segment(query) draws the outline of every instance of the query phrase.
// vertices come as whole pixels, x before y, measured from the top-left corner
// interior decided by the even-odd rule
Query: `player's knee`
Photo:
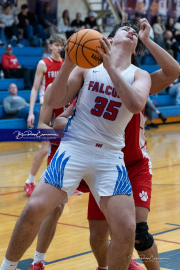
[[[34,223],[38,223],[36,222],[41,221],[41,216],[42,216],[45,209],[43,209],[43,205],[40,203],[39,205],[38,202],[33,199],[34,200],[30,200],[27,204],[22,214],[22,218],[24,223],[27,223],[32,225]]]
[[[135,234],[136,225],[135,220],[133,217],[127,217],[129,218],[120,221],[117,228],[117,226],[116,225],[113,233],[112,227],[111,230],[112,234],[114,234],[114,238],[118,241],[122,241],[128,245],[129,244],[134,242]],[[121,232],[121,233],[118,232],[122,231]]]
[[[50,214],[52,219],[54,220],[58,220],[60,217],[63,211],[64,207],[64,205],[63,204],[59,204],[51,213],[52,214]]]
[[[48,152],[48,149],[40,149],[39,153],[43,158],[47,156]]]
[[[101,244],[107,241],[108,239],[109,234],[109,230],[103,229],[102,230],[97,228],[91,228],[90,231],[90,244],[92,245],[97,244],[95,245]]]
[[[150,248],[151,248],[154,243],[154,241],[153,237],[148,231],[148,226],[146,222],[139,222],[141,223],[137,223],[136,226],[135,248],[138,251],[144,251]]]

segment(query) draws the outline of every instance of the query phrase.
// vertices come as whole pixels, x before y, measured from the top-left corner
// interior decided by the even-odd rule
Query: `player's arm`
[[[162,91],[170,85],[175,79],[179,77],[180,73],[180,67],[177,61],[168,53],[158,45],[149,38],[150,25],[146,19],[141,19],[140,22],[141,30],[139,34],[139,36],[142,41],[154,57],[161,68],[161,69],[151,74],[152,86],[151,84],[150,94],[154,94],[158,93]]]
[[[53,128],[49,126],[49,124],[52,118],[53,113],[53,109],[52,108],[48,106],[47,101],[47,97],[46,99],[47,95],[48,91],[49,91],[50,85],[49,85],[46,90],[44,97],[44,101],[43,104],[41,108],[40,116],[38,124],[38,128],[41,129],[51,129]]]
[[[83,69],[79,67],[75,67],[74,63],[71,61],[68,55],[68,46],[66,46],[65,53],[65,60],[58,74],[52,84],[47,98],[49,106],[53,108],[58,108],[63,107],[67,104],[73,101],[80,89],[83,84],[84,80],[84,69]]]
[[[29,126],[32,127],[33,127],[35,117],[34,116],[34,112],[33,114],[35,103],[36,103],[37,95],[39,88],[43,78],[44,73],[45,73],[47,68],[45,62],[41,60],[40,60],[38,64],[37,68],[33,85],[31,92],[30,101],[29,115],[27,121]]]
[[[72,116],[74,108],[74,106],[72,103],[65,111],[56,118],[53,126],[54,129],[65,129],[66,126],[68,121],[68,117]]]
[[[134,79],[134,83],[131,85],[126,81],[114,65],[114,62],[112,56],[111,49],[111,45],[107,38],[103,38],[101,42],[105,50],[105,54],[99,49],[96,50],[102,55],[103,59],[103,64],[107,71],[117,92],[120,97],[122,101],[122,102],[131,113],[135,114],[140,112],[144,108],[149,95],[151,84],[151,79],[149,74],[145,71],[139,69],[135,71]]]

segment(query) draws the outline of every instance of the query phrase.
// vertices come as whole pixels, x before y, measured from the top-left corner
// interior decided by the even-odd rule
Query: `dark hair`
[[[6,3],[3,7],[3,10],[8,9],[6,8],[11,7],[11,4]]]
[[[69,12],[67,9],[63,11],[62,17],[65,25],[67,25],[64,17],[66,12],[68,11]],[[68,26],[70,26],[70,18],[68,16],[67,20],[68,22]]]
[[[21,4],[21,10],[24,10],[28,8],[28,5],[27,4],[23,4],[22,6]]]
[[[46,9],[50,4],[47,0],[44,4],[43,8],[43,12],[46,12]]]
[[[140,30],[140,26],[139,22],[134,21],[130,20],[126,22],[121,21],[121,22],[115,25],[112,31],[109,35],[108,38],[113,38],[116,34],[118,30],[124,26],[127,26],[133,28],[138,34]],[[141,40],[138,37],[138,41],[135,51],[136,51],[136,55],[133,55],[132,53],[131,62],[132,64],[138,67],[139,67],[138,60],[138,54],[139,54],[145,50],[145,47]]]

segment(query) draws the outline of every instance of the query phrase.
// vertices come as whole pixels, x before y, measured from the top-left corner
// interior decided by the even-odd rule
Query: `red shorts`
[[[126,164],[126,167],[128,171],[128,174],[132,187],[135,206],[139,206],[148,208],[150,210],[151,193],[152,187],[152,175],[150,172],[150,168],[149,159],[143,158],[145,159],[140,160],[133,164]],[[89,197],[88,212],[88,220],[105,220],[105,218],[103,214],[97,204],[92,194],[90,193]]]

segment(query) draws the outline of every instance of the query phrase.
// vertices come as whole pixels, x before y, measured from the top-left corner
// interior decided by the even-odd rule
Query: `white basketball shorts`
[[[128,175],[123,159],[123,153],[118,150],[108,150],[100,147],[96,145],[88,145],[75,140],[70,142],[62,141],[57,151],[49,165],[46,170],[44,174],[44,181],[66,192],[68,198],[71,196],[79,185],[80,181],[84,179],[88,185],[99,206],[100,196],[109,196],[123,194],[130,195],[132,194],[132,190]]]

